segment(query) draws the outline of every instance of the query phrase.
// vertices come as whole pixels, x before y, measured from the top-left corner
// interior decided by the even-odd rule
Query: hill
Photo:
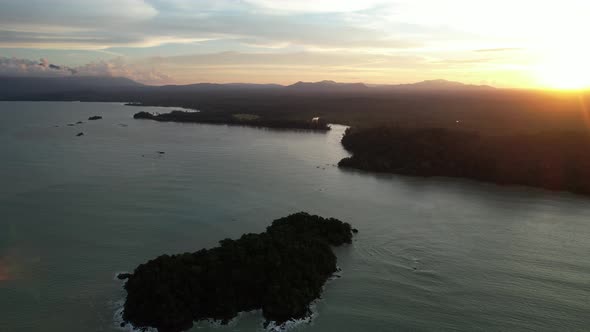
[[[300,81],[294,84],[287,86],[287,89],[294,91],[313,92],[317,93],[334,92],[358,92],[367,91],[369,88],[365,84],[361,83],[338,83],[334,81],[325,80],[318,82],[302,82]]]
[[[472,90],[495,89],[488,85],[481,85],[465,84],[460,82],[444,80],[445,79],[437,79],[435,80],[427,80],[415,83],[407,84],[385,85],[377,85],[373,88],[377,89],[390,90],[423,91],[453,91]]]
[[[146,88],[146,86],[127,78],[121,77],[70,76],[65,77],[0,77],[0,100],[35,100],[43,98],[58,100],[69,93],[113,93],[117,91],[128,91]]]

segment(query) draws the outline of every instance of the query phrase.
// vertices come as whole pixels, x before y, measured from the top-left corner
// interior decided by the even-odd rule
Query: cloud
[[[302,79],[350,79],[367,76],[367,81],[400,82],[441,77],[452,79],[451,75],[491,75],[495,71],[524,71],[525,66],[546,54],[578,52],[583,48],[584,33],[590,30],[590,21],[585,18],[590,9],[590,1],[576,0],[549,1],[521,0],[473,1],[469,0],[207,0],[0,0],[0,55],[32,58],[51,57],[56,64],[24,60],[6,60],[0,71],[41,75],[121,75],[152,83],[168,81],[172,76],[177,83],[204,81],[226,82],[230,81],[285,82]],[[159,55],[173,55],[198,54],[185,58],[145,59]],[[124,60],[100,60],[121,55]]]
[[[302,12],[306,13],[315,12],[326,12],[330,13],[339,12],[352,12],[364,10],[390,3],[393,1],[381,0],[366,0],[362,1],[354,0],[301,0],[297,1],[291,0],[248,0],[246,1],[258,7],[276,10],[286,12]]]
[[[45,58],[38,61],[23,59],[0,57],[0,76],[64,76],[72,74],[68,71],[51,67]]]
[[[25,0],[21,1],[7,0],[0,0],[0,20],[3,26],[19,25],[56,26],[65,27],[69,26],[84,27],[93,29],[99,26],[141,21],[152,18],[158,14],[156,9],[143,0],[95,0],[91,1],[69,0]]]
[[[415,54],[410,52],[393,54],[378,54],[350,51],[323,51],[321,52],[259,53],[229,52],[152,58],[145,61],[159,70],[174,78],[179,85],[200,82],[227,83],[236,82],[290,84],[300,80],[309,81],[333,80],[342,82],[391,83],[406,83],[443,77],[450,80],[455,80],[478,85],[481,80],[481,73],[485,73],[486,79],[501,81],[506,77],[514,77],[520,73],[518,63],[499,55],[492,57],[487,53],[475,54],[471,52],[463,53],[444,53],[439,56]]]
[[[303,66],[312,67],[361,66],[372,66],[377,63],[382,65],[395,66],[405,66],[425,61],[423,58],[414,56],[403,56],[369,55],[360,53],[348,52],[308,52],[286,53],[251,53],[229,52],[207,54],[167,57],[158,57],[151,59],[152,63],[160,65],[172,65],[182,67],[189,67],[193,68],[196,66],[208,67],[225,66],[229,67],[234,66],[239,67],[252,66],[281,67],[279,66],[292,67]]]
[[[98,61],[75,67],[69,67],[52,64],[47,60],[43,58],[38,61],[14,58],[0,57],[0,76],[19,77],[55,77],[78,76],[122,77],[126,77],[139,82],[147,84],[163,84],[172,82],[171,78],[157,70],[153,66],[138,64],[131,64],[121,57],[106,61]]]
[[[0,47],[11,48],[80,49],[105,49],[119,47],[149,47],[178,43],[193,43],[205,40],[226,40],[235,42],[232,47],[235,51],[241,47],[240,39],[254,40],[258,44],[288,45],[341,48],[356,48],[369,47],[394,49],[415,46],[416,42],[404,39],[399,33],[360,25],[350,20],[347,13],[371,7],[383,1],[368,1],[360,5],[355,1],[339,2],[336,6],[336,1],[276,1],[254,0],[250,1],[158,0],[99,0],[91,2],[67,0],[55,0],[49,5],[46,1],[38,0],[22,1],[0,0]],[[291,11],[294,15],[283,15]]]
[[[560,2],[525,0],[498,0],[491,2],[464,0],[367,0],[363,1],[349,0],[95,0],[91,1],[69,0],[0,0],[0,47],[11,48],[78,49],[102,49],[128,47],[134,48],[183,43],[194,43],[206,40],[224,40],[231,44],[227,50],[242,51],[241,39],[256,41],[247,45],[282,45],[286,47],[367,48],[392,50],[423,47],[463,39],[469,42],[485,41],[497,45],[496,41],[488,38],[506,38],[510,44],[520,46],[524,43],[547,43],[547,38],[558,39],[560,35],[586,32],[589,26],[584,16],[590,9],[590,1],[564,0]],[[546,24],[559,15],[561,24]],[[502,17],[501,24],[496,20]]]
[[[165,74],[157,70],[153,67],[143,66],[140,64],[132,64],[128,63],[122,58],[117,58],[109,61],[102,61],[94,62],[74,68],[77,76],[98,76],[121,77],[126,77],[139,82],[147,84],[163,84],[172,82],[172,78]]]
[[[415,75],[418,68],[425,68],[429,66],[426,59],[416,56],[375,55],[349,52],[309,52],[287,53],[252,53],[225,52],[208,54],[152,58],[148,62],[160,70],[175,78],[178,83],[210,82],[219,83],[239,82],[262,83],[275,83],[290,84],[300,80],[315,81],[330,79],[341,81],[355,81],[364,80],[370,82],[406,82],[416,78],[408,79],[408,73]],[[426,74],[423,78],[432,78]]]
[[[480,49],[474,51],[476,52],[506,52],[521,51],[524,49],[522,48],[517,48],[512,47],[508,48],[496,48]]]

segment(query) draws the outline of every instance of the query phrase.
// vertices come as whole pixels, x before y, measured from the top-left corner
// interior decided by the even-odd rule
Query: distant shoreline
[[[156,108],[165,108],[184,111],[185,112],[195,112],[193,113],[201,112],[201,110],[190,108],[183,107],[179,106],[165,106],[151,105],[147,105],[142,103],[128,102],[125,102],[121,103],[116,103],[125,106],[137,107]]]
[[[252,114],[221,114],[215,113],[174,110],[168,113],[154,114],[145,111],[139,112],[134,115],[134,119],[139,119],[152,120],[162,122],[201,123],[206,124],[220,124],[236,126],[243,126],[276,129],[300,130],[309,131],[326,132],[330,130],[330,126],[323,119],[317,118],[313,118],[308,121],[301,120],[279,119],[268,119]]]

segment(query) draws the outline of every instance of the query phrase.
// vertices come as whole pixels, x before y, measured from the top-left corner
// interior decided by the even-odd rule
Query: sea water
[[[327,284],[321,300],[316,303],[312,322],[295,326],[292,331],[585,331],[590,325],[590,197],[519,187],[506,187],[452,179],[403,177],[341,170],[334,165],[347,154],[339,142],[346,127],[335,125],[329,133],[269,130],[234,126],[166,123],[131,118],[138,111],[165,112],[171,109],[132,107],[112,103],[0,102],[0,332],[119,331],[114,316],[125,295],[121,282],[112,279],[117,271],[132,271],[137,265],[164,253],[173,254],[216,246],[218,240],[237,237],[246,232],[261,232],[274,220],[299,210],[347,221],[360,230],[352,245],[335,249],[343,276]],[[260,312],[246,314],[226,328],[199,323],[195,331],[240,331],[263,330]],[[103,120],[87,121],[91,115],[101,115]]]

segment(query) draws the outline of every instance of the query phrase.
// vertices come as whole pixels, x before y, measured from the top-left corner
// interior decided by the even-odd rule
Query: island
[[[164,122],[183,122],[213,124],[220,124],[244,126],[278,129],[290,129],[320,131],[327,131],[331,129],[324,119],[318,117],[314,117],[308,120],[300,120],[273,118],[266,118],[251,114],[233,114],[209,112],[196,112],[175,110],[168,113],[157,114],[153,114],[145,111],[139,112],[134,115],[134,119],[146,119]]]
[[[352,168],[367,171],[392,173],[417,176],[436,176],[466,178],[506,185],[523,185],[590,195],[590,133],[580,131],[550,131],[526,134],[486,135],[474,131],[432,128],[404,128],[392,126],[383,126],[375,128],[348,128],[342,139],[342,145],[353,155],[341,160],[337,166],[344,168]]]
[[[139,266],[130,274],[121,275],[120,279],[127,279],[124,287],[127,293],[123,311],[123,326],[130,324],[137,328],[155,328],[162,332],[175,332],[191,329],[194,321],[216,320],[226,324],[240,313],[260,309],[267,323],[281,324],[293,320],[310,316],[310,304],[320,297],[325,282],[337,271],[336,258],[330,247],[351,243],[354,230],[349,224],[333,218],[325,218],[300,212],[275,220],[264,232],[257,234],[244,234],[238,240],[226,239],[220,241],[218,247],[175,255],[164,255]]]

